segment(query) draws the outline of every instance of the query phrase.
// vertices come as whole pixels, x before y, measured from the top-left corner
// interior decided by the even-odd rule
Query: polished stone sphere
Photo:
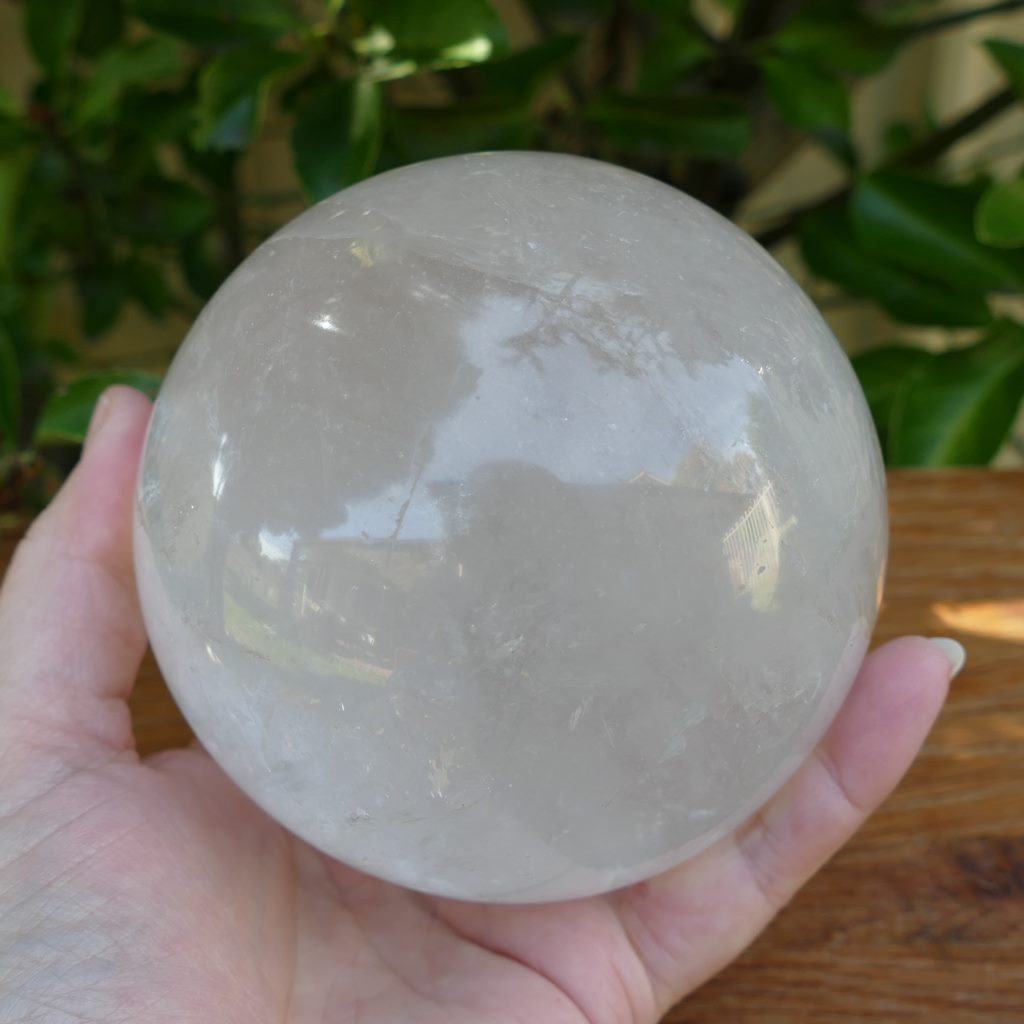
[[[527,901],[581,896],[619,887],[667,868],[702,849],[754,811],[806,757],[838,709],[865,652],[877,609],[887,541],[882,464],[864,400],[848,362],[814,306],[780,267],[746,235],[700,203],[650,178],[600,162],[551,154],[491,153],[437,160],[383,174],[323,201],[280,230],[240,266],[202,312],[167,375],[150,427],[138,486],[135,536],[138,585],[153,647],[171,689],[207,750],[258,805],[312,845],[360,869],[422,891],[476,900]]]

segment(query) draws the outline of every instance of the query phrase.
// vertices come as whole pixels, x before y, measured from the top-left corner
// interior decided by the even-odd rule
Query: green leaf
[[[8,152],[22,144],[29,144],[39,141],[40,133],[27,117],[21,103],[7,89],[0,85],[0,155]]]
[[[152,26],[183,38],[196,45],[210,47],[232,46],[249,41],[271,41],[300,27],[300,23],[287,0],[172,0],[132,0],[131,7],[134,13]]]
[[[36,142],[38,138],[31,124],[19,113],[9,114],[0,111],[0,156],[5,156],[24,145]]]
[[[169,287],[162,269],[154,263],[136,255],[126,266],[126,280],[132,296],[143,308],[147,313],[156,318],[162,317],[167,311],[170,301]]]
[[[476,65],[446,71],[445,79],[456,88],[465,82],[473,92],[490,100],[502,99],[519,99],[531,96],[566,65],[579,45],[582,38],[573,34],[554,37],[508,56]],[[464,93],[455,91],[460,97]]]
[[[789,124],[808,131],[831,130],[845,133],[849,127],[850,115],[847,93],[842,81],[835,75],[804,59],[771,56],[760,60],[767,94],[783,119]]]
[[[978,240],[988,245],[1009,248],[1024,245],[1024,179],[1018,178],[992,185],[983,195],[975,211],[975,230]]]
[[[243,149],[258,131],[266,94],[275,78],[303,63],[304,55],[272,49],[268,46],[257,45],[228,51],[218,56],[205,66],[199,78],[198,122],[194,138],[196,146],[224,150]]]
[[[864,248],[889,262],[943,283],[949,288],[986,290],[1015,289],[1024,286],[1024,253],[993,249],[978,242],[974,230],[974,213],[980,191],[974,186],[946,184],[896,171],[881,171],[863,178],[855,187],[850,204],[851,225]]]
[[[418,0],[363,0],[358,8],[371,25],[383,32],[378,39],[392,38],[393,46],[386,51],[390,60],[408,59],[417,64],[428,64],[432,66],[482,62],[504,49],[506,42],[505,30],[500,18],[487,0],[432,0],[428,3]]]
[[[24,0],[24,31],[34,57],[41,67],[51,74],[57,74],[64,66],[80,27],[82,15],[82,0]]]
[[[124,5],[122,0],[85,0],[81,28],[77,42],[77,49],[86,56],[94,57],[112,45],[121,35],[124,25]]]
[[[212,187],[213,192],[234,189],[240,156],[237,152],[227,150],[199,149],[190,144],[182,147],[184,157],[189,170],[199,176]]]
[[[984,44],[990,55],[1006,76],[1010,84],[1021,98],[1024,98],[1024,44],[998,39],[987,39]]]
[[[0,117],[8,117],[15,118],[21,115],[21,109],[17,100],[11,92],[0,84]]]
[[[4,328],[0,325],[0,450],[12,451],[17,447],[21,418],[21,377],[17,355],[12,341]]]
[[[70,366],[78,364],[81,360],[81,355],[74,346],[63,338],[53,338],[40,344],[39,348],[50,359],[56,363]]]
[[[118,318],[126,297],[125,281],[119,269],[114,267],[82,269],[75,275],[80,307],[81,328],[86,337],[94,338],[111,328]]]
[[[644,96],[610,93],[595,99],[587,111],[588,118],[602,129],[611,143],[629,150],[652,149],[687,153],[695,156],[735,158],[746,148],[750,137],[749,117],[745,105],[731,98],[708,95]]]
[[[896,319],[909,324],[938,325],[953,327],[980,326],[989,322],[991,317],[983,294],[938,283],[891,264],[881,257],[865,249],[852,232],[847,215],[842,209],[829,208],[803,218],[798,230],[803,258],[814,273],[838,284],[852,294],[874,300]]]
[[[16,234],[16,221],[27,173],[31,165],[33,154],[31,149],[23,145],[0,148],[0,271],[8,271],[13,262]]]
[[[218,259],[219,254],[209,231],[185,240],[180,249],[181,268],[188,286],[196,296],[205,301],[212,297],[227,275],[228,268],[224,266],[222,259]]]
[[[922,139],[925,134],[922,124],[910,120],[896,119],[885,125],[882,138],[884,155],[886,162],[898,157],[911,146]]]
[[[714,53],[712,46],[702,34],[687,25],[666,21],[659,26],[658,34],[641,56],[637,80],[637,90],[641,93],[656,93],[670,90],[681,78],[706,62]]]
[[[394,108],[390,113],[388,127],[389,142],[398,159],[391,162],[404,163],[463,153],[484,150],[527,148],[532,138],[534,124],[528,106],[521,100],[468,101],[451,106]]]
[[[597,20],[601,20],[609,16],[612,0],[526,0],[525,7],[541,10],[552,24],[570,23],[577,27],[585,27]]]
[[[307,192],[313,200],[319,200],[368,176],[375,168],[380,149],[382,132],[382,101],[380,84],[366,76],[350,80],[332,80],[306,95],[297,112],[292,135],[292,149],[297,172]]]
[[[910,34],[905,28],[875,22],[848,0],[837,0],[826,4],[818,0],[812,5],[808,5],[779,29],[771,38],[772,45],[779,54],[820,60],[824,57],[830,67],[861,74],[874,74],[886,66]]]
[[[969,347],[940,354],[912,375],[894,402],[890,418],[890,455],[892,464],[930,466],[987,464],[997,453],[1014,422],[1024,396],[1024,327],[1014,322],[1002,320],[993,326],[984,340]]]
[[[80,126],[99,119],[112,119],[116,113],[116,106],[124,90],[133,86],[150,84],[179,74],[183,66],[179,44],[166,37],[153,35],[133,43],[129,43],[107,50],[96,63],[75,106],[75,123]]]
[[[39,445],[67,443],[80,443],[84,441],[95,404],[103,392],[109,387],[115,385],[129,385],[154,398],[161,382],[160,377],[142,371],[127,369],[111,369],[84,375],[58,390],[45,405],[36,429],[35,443]]]
[[[888,453],[888,429],[894,403],[901,392],[908,384],[909,378],[932,360],[934,356],[924,349],[900,345],[892,345],[877,348],[852,358],[852,363],[865,394],[884,451]]]
[[[692,6],[688,0],[636,0],[637,6],[661,18],[675,18],[684,16],[688,7]]]
[[[154,179],[143,183],[117,206],[111,218],[116,229],[136,241],[153,244],[173,244],[197,232],[212,220],[214,211],[213,204],[208,196],[183,182],[166,179]]]
[[[194,115],[194,101],[192,96],[184,92],[172,92],[161,89],[156,91],[128,91],[121,101],[117,117],[117,129],[137,145],[139,153],[152,155],[154,148],[168,141],[185,143],[193,127]],[[195,152],[191,146],[184,146],[190,153]]]

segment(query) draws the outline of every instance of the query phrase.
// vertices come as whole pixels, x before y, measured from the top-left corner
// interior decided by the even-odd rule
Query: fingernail
[[[90,445],[101,432],[104,424],[108,419],[114,403],[111,388],[107,388],[100,396],[94,408],[84,444],[87,449]]]
[[[966,660],[966,651],[962,644],[954,639],[946,637],[931,637],[930,642],[938,648],[945,656],[950,666],[950,679],[955,678],[963,668]]]

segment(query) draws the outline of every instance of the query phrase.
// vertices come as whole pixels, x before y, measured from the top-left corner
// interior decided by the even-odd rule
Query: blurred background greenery
[[[190,322],[226,275],[263,239],[308,203],[378,171],[416,160],[483,149],[536,148],[584,154],[634,167],[683,189],[739,222],[782,260],[824,310],[855,361],[891,465],[938,465],[1014,461],[1014,428],[1024,395],[1024,117],[1024,3],[915,0],[29,0],[0,8],[0,515],[16,516],[41,503],[73,462],[95,397],[111,381],[126,380],[153,391]]]

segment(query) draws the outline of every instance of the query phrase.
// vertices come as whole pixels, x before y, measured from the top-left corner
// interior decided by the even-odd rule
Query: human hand
[[[668,1007],[735,957],[886,796],[909,765],[944,700],[951,666],[940,648],[920,638],[898,639],[869,656],[838,719],[817,751],[765,808],[734,834],[673,871],[606,896],[549,905],[504,906],[461,903],[401,890],[327,858],[279,827],[241,793],[201,749],[191,748],[138,758],[126,702],[146,644],[132,573],[130,531],[133,484],[149,410],[147,399],[128,388],[115,388],[104,397],[79,466],[18,548],[0,597],[0,1021],[262,1024],[351,1021],[528,1024],[652,1024]]]

